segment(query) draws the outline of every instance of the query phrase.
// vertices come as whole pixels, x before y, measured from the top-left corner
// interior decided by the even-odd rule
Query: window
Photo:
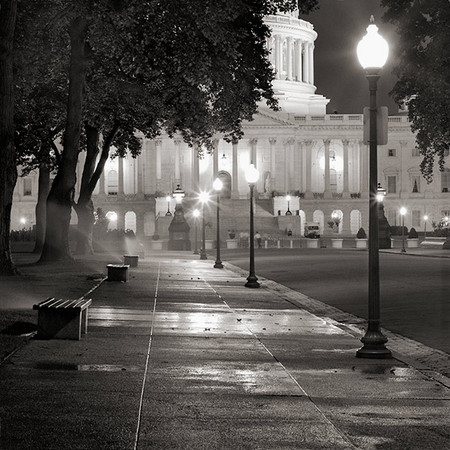
[[[412,227],[419,228],[417,227],[421,227],[421,211],[417,210],[413,210],[412,213]]]
[[[414,175],[411,177],[412,183],[412,193],[419,193],[420,191],[420,175]]]
[[[415,147],[412,150],[412,156],[415,157],[419,157],[420,155],[420,153],[419,148]]]
[[[118,191],[118,175],[117,171],[113,170],[111,170],[108,174],[108,179],[107,177],[108,185],[108,195],[117,195]]]
[[[388,194],[395,194],[396,192],[396,176],[388,176],[387,179],[388,182],[387,191]]]
[[[395,157],[396,155],[396,149],[388,149],[388,156],[391,157]]]
[[[24,178],[23,181],[23,196],[31,196],[32,194],[32,182],[31,178]]]

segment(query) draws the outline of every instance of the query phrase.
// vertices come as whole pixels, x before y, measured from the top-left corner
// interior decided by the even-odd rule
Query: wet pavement
[[[139,267],[130,269],[129,283],[103,281],[89,296],[94,300],[89,312],[89,332],[79,341],[33,339],[0,366],[0,449],[276,449],[280,448],[311,449],[437,449],[450,448],[450,380],[425,359],[418,358],[417,347],[427,354],[432,352],[412,341],[391,334],[389,344],[396,358],[388,360],[357,360],[355,353],[361,346],[359,329],[345,320],[338,321],[331,308],[318,310],[320,303],[265,279],[260,289],[245,289],[245,272],[227,264],[223,270],[213,268],[213,260],[197,261],[187,254],[171,256],[160,254],[139,262]]]

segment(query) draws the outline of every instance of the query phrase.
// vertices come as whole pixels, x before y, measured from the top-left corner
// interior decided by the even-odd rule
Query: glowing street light
[[[169,195],[166,196],[167,206],[167,213],[166,211],[165,216],[172,216],[171,212],[170,211],[170,206],[171,196]]]
[[[285,214],[286,215],[292,215],[292,212],[290,210],[290,203],[291,197],[290,195],[286,195],[287,205],[287,210]]]
[[[213,183],[213,188],[216,192],[217,212],[217,219],[216,228],[217,232],[216,237],[216,259],[215,263],[213,267],[216,268],[222,268],[224,267],[220,258],[220,223],[219,219],[220,203],[220,192],[223,186],[223,184],[220,178],[216,178]]]
[[[404,207],[401,207],[400,210],[401,219],[402,243],[402,247],[401,251],[402,253],[406,253],[405,244],[404,222],[404,216],[406,215],[407,211],[408,210]]]
[[[428,215],[424,215],[423,217],[424,223],[424,240],[426,240],[426,232],[427,222],[429,218]]]
[[[252,288],[259,288],[261,284],[257,282],[258,279],[255,274],[254,253],[254,220],[253,201],[253,197],[254,187],[259,178],[259,172],[254,165],[255,164],[250,164],[245,173],[246,181],[248,182],[250,189],[250,237],[249,241],[250,247],[250,267],[249,274],[245,287]]]
[[[199,199],[202,204],[202,246],[200,252],[200,259],[202,260],[206,260],[207,256],[205,248],[206,237],[205,228],[205,206],[206,204],[209,200],[209,193],[204,191],[200,193],[199,198]]]
[[[372,16],[366,34],[357,46],[357,54],[360,64],[365,70],[369,85],[370,99],[370,106],[369,163],[369,270],[368,327],[365,335],[361,340],[364,346],[356,352],[356,356],[363,358],[391,358],[392,354],[385,346],[387,339],[381,332],[380,317],[380,300],[378,222],[377,184],[378,180],[377,155],[377,114],[376,93],[380,70],[384,65],[388,57],[389,49],[387,42],[378,33],[378,28],[375,24]]]

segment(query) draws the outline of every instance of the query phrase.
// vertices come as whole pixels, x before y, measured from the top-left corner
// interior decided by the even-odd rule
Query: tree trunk
[[[40,261],[51,261],[63,259],[72,259],[69,246],[69,229],[71,217],[71,211],[74,201],[76,178],[76,169],[80,147],[80,139],[82,120],[83,89],[85,80],[86,66],[85,48],[87,29],[87,20],[81,17],[77,17],[72,22],[69,28],[71,48],[69,76],[69,92],[64,140],[64,147],[57,175],[52,185],[47,201],[46,227],[45,242]]]
[[[33,253],[40,254],[42,251],[44,243],[46,224],[46,203],[49,192],[50,180],[50,171],[47,163],[41,163],[39,168],[38,191],[38,199],[35,210],[36,218],[36,226],[35,231],[36,239]]]
[[[93,254],[93,228],[95,220],[94,215],[94,206],[92,200],[92,194],[103,170],[106,161],[108,157],[111,144],[119,128],[119,124],[115,123],[103,142],[101,155],[96,167],[95,165],[99,150],[98,144],[100,132],[98,128],[85,124],[87,143],[87,153],[83,173],[79,199],[75,207],[78,216],[77,239],[77,245],[76,254]]]
[[[13,42],[16,19],[17,5],[17,0],[0,0],[0,275],[13,275],[18,273],[12,259],[10,243],[10,224],[13,193],[17,178],[16,157],[14,143],[14,99],[13,58]]]

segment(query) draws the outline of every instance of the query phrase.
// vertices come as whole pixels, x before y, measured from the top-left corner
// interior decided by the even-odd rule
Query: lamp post
[[[250,263],[249,274],[245,287],[252,288],[260,288],[260,283],[258,283],[258,279],[255,274],[254,253],[254,222],[253,199],[253,195],[254,187],[259,177],[259,172],[254,165],[255,164],[250,164],[245,173],[245,176],[250,188],[250,237],[249,241],[250,247]]]
[[[402,246],[401,253],[406,253],[405,244],[404,222],[404,216],[406,215],[407,211],[405,207],[401,207],[400,209],[401,221],[401,230],[402,242]]]
[[[378,28],[373,22],[373,15],[370,24],[367,29],[367,33],[359,43],[357,47],[357,54],[360,64],[365,70],[369,85],[370,99],[370,130],[369,139],[370,143],[369,150],[369,250],[368,305],[368,328],[362,340],[363,347],[357,351],[356,356],[363,358],[392,358],[392,353],[384,346],[388,339],[381,333],[380,320],[380,300],[378,228],[377,179],[378,175],[377,164],[377,116],[376,93],[380,70],[386,62],[389,50],[387,42],[378,34]]]
[[[429,218],[428,215],[424,215],[423,220],[424,218],[424,240],[426,240],[426,230],[428,218]]]
[[[206,238],[205,233],[205,206],[209,199],[209,194],[206,192],[201,192],[199,196],[199,199],[202,204],[202,246],[200,252],[200,259],[202,260],[206,260],[207,258],[205,247]]]
[[[197,226],[198,218],[200,214],[200,212],[198,209],[194,209],[193,213],[194,221],[194,239],[195,241],[194,246],[194,250],[193,254],[199,254],[197,244],[198,243]]]
[[[171,199],[170,195],[168,195],[166,196],[167,206],[168,204],[167,209],[168,207],[166,214],[165,212],[165,216],[170,216],[172,215],[170,211],[170,203]]]
[[[213,183],[213,188],[216,192],[217,212],[217,219],[216,228],[217,232],[216,237],[216,259],[215,263],[213,267],[216,268],[222,268],[224,267],[220,258],[220,222],[219,218],[220,204],[220,192],[223,186],[223,184],[220,178],[216,178]]]
[[[286,215],[292,215],[292,212],[290,210],[290,202],[291,198],[290,195],[286,195],[287,205],[287,210],[285,214]]]

